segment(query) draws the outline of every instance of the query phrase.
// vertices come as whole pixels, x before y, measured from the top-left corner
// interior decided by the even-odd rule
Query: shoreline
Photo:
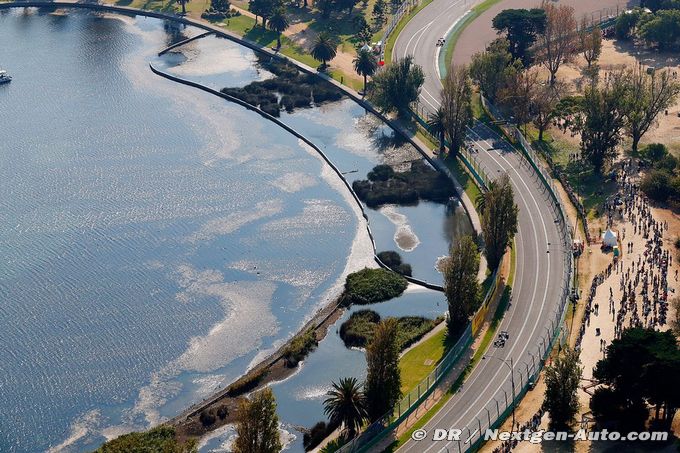
[[[347,309],[342,306],[342,292],[310,317],[296,333],[273,352],[253,366],[234,382],[236,383],[265,371],[268,374],[259,381],[259,385],[252,389],[232,396],[227,394],[234,383],[215,393],[202,402],[196,403],[168,421],[164,422],[176,427],[180,440],[182,435],[200,436],[230,423],[235,412],[230,409],[246,395],[257,389],[262,388],[274,382],[278,382],[292,376],[300,370],[300,366],[289,368],[283,363],[282,352],[300,333],[312,328],[318,341],[322,341],[326,336],[331,326],[335,324]],[[149,14],[145,11],[114,6],[93,4],[73,4],[66,2],[45,3],[41,2],[27,2],[25,3],[1,3],[0,10],[9,7],[28,7],[32,6],[53,8],[58,7],[68,8],[73,7],[83,7],[96,10],[103,10],[125,15],[135,14],[185,22],[180,18],[174,18],[159,14]],[[206,430],[197,418],[202,411],[220,405],[225,405],[230,408],[229,415],[222,420],[218,420]],[[403,136],[422,154],[424,159],[431,160],[414,142],[412,138],[386,118],[369,109],[375,115],[397,133]],[[312,143],[292,132],[318,151],[323,158],[333,170],[338,171],[330,160]],[[431,289],[442,289],[413,278],[412,283]],[[366,221],[366,226],[368,229],[368,221],[361,202],[357,199],[358,207]],[[366,107],[364,102],[347,93],[343,86],[342,91],[360,105]],[[245,45],[258,52],[266,52],[267,49],[255,49],[236,39],[237,44]],[[458,194],[469,218],[471,217],[463,198]],[[373,246],[373,254],[375,259],[375,245],[369,228],[368,233]],[[338,286],[342,279],[342,275],[333,286]],[[382,263],[376,259],[378,266],[387,267]],[[192,21],[188,21],[188,25],[199,26]],[[303,70],[297,62],[293,62],[299,69]],[[357,197],[349,186],[350,194]],[[347,264],[350,265],[351,253]],[[440,170],[438,166],[433,165],[435,169]],[[284,126],[291,133],[291,128]],[[341,179],[347,183],[340,173]]]

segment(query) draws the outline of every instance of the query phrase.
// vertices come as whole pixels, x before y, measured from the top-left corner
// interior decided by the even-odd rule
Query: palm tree
[[[318,61],[322,62],[322,66],[324,69],[327,65],[327,61],[332,60],[336,55],[337,43],[331,36],[324,32],[322,32],[318,37],[311,50],[312,57]]]
[[[353,61],[355,71],[360,75],[363,76],[364,82],[364,86],[363,91],[366,92],[367,78],[369,76],[373,76],[377,70],[378,67],[376,58],[373,55],[369,49],[361,49]]]
[[[357,379],[353,377],[341,378],[338,383],[332,382],[332,390],[328,392],[329,397],[324,402],[324,412],[332,422],[339,422],[343,424],[347,432],[349,438],[353,438],[363,423],[368,417],[368,413],[364,393]]]
[[[268,25],[269,29],[277,33],[277,51],[281,46],[281,34],[289,27],[289,23],[284,11],[283,8],[277,8],[274,12],[272,16],[270,17]]]
[[[445,140],[446,123],[445,125],[445,113],[441,105],[435,112],[434,114],[430,114],[427,123],[429,131],[434,135],[438,136],[440,144],[440,154],[444,152],[445,146],[444,144]]]

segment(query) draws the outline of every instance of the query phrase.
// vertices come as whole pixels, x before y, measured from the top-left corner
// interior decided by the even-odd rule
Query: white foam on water
[[[257,203],[252,209],[245,210],[231,213],[226,216],[221,217],[210,220],[201,226],[198,231],[189,236],[188,241],[193,243],[209,241],[219,236],[227,235],[236,231],[242,227],[256,221],[276,215],[283,211],[284,204],[282,200],[278,199],[274,199]]]
[[[396,206],[392,205],[386,205],[378,210],[396,226],[396,230],[393,237],[395,243],[401,250],[409,252],[415,249],[420,244],[420,240],[408,223],[408,217],[398,212]]]
[[[314,385],[301,388],[301,389],[296,392],[295,396],[297,400],[320,400],[326,398],[328,394],[332,387],[331,385]]]
[[[66,450],[72,445],[91,434],[96,429],[100,422],[101,418],[101,414],[99,410],[92,410],[85,413],[71,424],[69,436],[61,443],[48,449],[48,453],[58,453]]]
[[[294,193],[313,186],[317,185],[317,181],[313,176],[306,173],[298,172],[290,172],[292,173],[287,173],[275,179],[271,184],[281,190],[288,193]]]
[[[216,75],[224,73],[249,71],[257,62],[257,57],[253,52],[223,38],[212,36],[208,36],[191,42],[172,50],[180,52],[188,58],[180,65],[172,67],[172,73],[181,76],[193,76]],[[269,71],[259,70],[257,80],[264,80],[274,76]]]

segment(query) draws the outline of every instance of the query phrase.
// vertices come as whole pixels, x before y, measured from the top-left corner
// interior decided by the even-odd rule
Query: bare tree
[[[551,124],[556,114],[555,109],[560,99],[561,93],[565,91],[564,86],[558,82],[552,87],[546,84],[537,86],[533,92],[531,102],[532,118],[532,122],[538,130],[538,140],[542,142],[544,132]]]
[[[511,112],[515,121],[519,125],[525,125],[532,120],[532,114],[531,105],[534,92],[539,83],[538,76],[538,72],[534,69],[524,69],[520,63],[509,71],[506,88],[501,91],[501,103],[507,106]]]
[[[471,124],[473,116],[471,102],[472,86],[467,66],[457,66],[453,65],[449,70],[443,82],[443,86],[441,104],[443,110],[444,116],[445,135],[448,140],[451,154],[455,155],[464,141],[466,135],[467,127]]]
[[[673,104],[680,93],[680,84],[672,79],[671,73],[667,70],[654,71],[649,74],[643,70],[642,65],[637,65],[626,72],[626,93],[623,108],[626,130],[632,141],[632,152],[637,152],[640,140],[645,133],[655,124],[658,114]]]
[[[587,63],[587,69],[590,70],[594,62],[598,60],[602,50],[602,32],[598,25],[589,30],[588,31],[587,18],[588,17],[584,16],[581,20],[578,32],[580,51]]]
[[[574,53],[576,48],[576,21],[574,17],[574,11],[573,7],[565,5],[557,5],[550,3],[544,2],[542,6],[546,13],[546,24],[544,30],[539,36],[537,46],[538,61],[547,68],[550,74],[550,84],[554,85],[556,78],[556,74],[562,63],[569,59]]]

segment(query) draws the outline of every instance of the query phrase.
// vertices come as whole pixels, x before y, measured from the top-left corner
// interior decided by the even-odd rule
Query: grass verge
[[[478,349],[463,371],[453,384],[434,406],[428,410],[426,414],[415,422],[413,426],[395,441],[386,448],[383,452],[393,452],[408,441],[414,431],[423,427],[446,403],[457,391],[474,368],[474,367],[483,355],[489,343],[494,336],[497,328],[503,317],[510,299],[510,289],[514,281],[516,265],[516,255],[514,243],[511,249],[511,260],[508,280],[502,297],[497,306],[489,328],[486,333]],[[432,340],[438,335],[436,335],[427,340]],[[404,378],[402,373],[402,383]],[[417,385],[417,380],[413,386]]]
[[[399,35],[408,22],[420,11],[432,2],[432,0],[424,0],[420,5],[408,14],[402,17],[393,31],[385,44],[385,52],[384,56],[386,64],[390,63],[392,60],[392,54],[394,46]]]

